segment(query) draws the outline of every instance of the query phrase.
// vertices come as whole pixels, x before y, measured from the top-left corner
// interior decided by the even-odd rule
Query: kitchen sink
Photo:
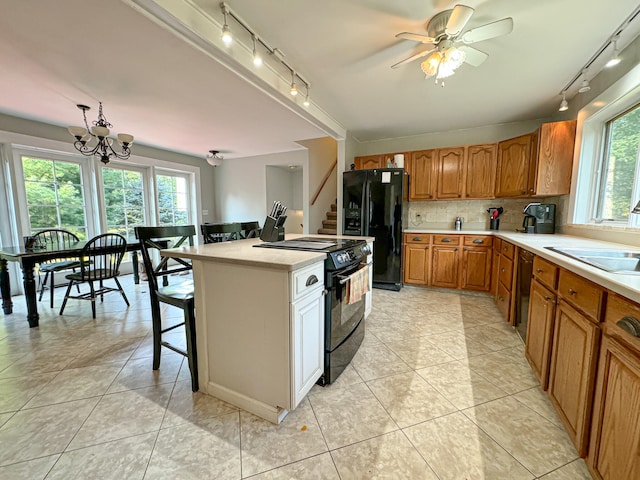
[[[612,273],[640,275],[640,251],[612,250],[581,248],[545,247],[545,248],[606,271]]]

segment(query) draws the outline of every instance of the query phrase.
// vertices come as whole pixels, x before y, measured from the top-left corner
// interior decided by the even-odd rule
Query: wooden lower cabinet
[[[594,402],[593,423],[589,455],[587,461],[594,478],[606,480],[639,479],[640,473],[640,352],[635,353],[614,338],[604,335],[601,349],[596,393]]]
[[[430,254],[429,244],[418,244],[405,244],[404,251],[404,283],[420,285],[428,285],[429,274]]]
[[[533,371],[545,391],[548,387],[549,371],[556,306],[556,295],[535,279],[531,285],[526,338],[525,355]]]
[[[489,247],[478,247],[464,246],[462,252],[462,271],[461,288],[466,290],[489,291],[491,283],[492,249]]]
[[[559,414],[580,456],[585,456],[588,439],[597,355],[600,338],[600,327],[561,299],[557,306],[554,329],[553,343],[548,392],[551,400]]]
[[[509,319],[511,308],[511,292],[504,286],[502,282],[498,282],[496,300],[496,305],[499,311],[505,319]]]
[[[432,248],[432,267],[431,284],[432,286],[448,288],[458,288],[459,260],[459,246],[448,246],[434,245]]]

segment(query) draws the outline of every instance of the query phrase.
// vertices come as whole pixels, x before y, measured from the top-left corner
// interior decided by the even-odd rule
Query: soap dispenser
[[[460,231],[462,227],[462,218],[460,217],[456,217],[454,225],[454,227],[456,231]]]

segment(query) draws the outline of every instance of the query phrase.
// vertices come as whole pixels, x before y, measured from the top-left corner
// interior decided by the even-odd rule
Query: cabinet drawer
[[[455,246],[459,245],[462,238],[462,235],[433,235],[433,244],[436,245],[455,245]]]
[[[540,257],[536,256],[533,263],[533,274],[536,279],[548,287],[552,290],[555,290],[557,286],[557,281],[558,267],[554,264]]]
[[[292,272],[292,301],[295,301],[308,293],[324,286],[324,262],[317,263]]]
[[[604,293],[600,287],[581,277],[563,269],[560,270],[558,285],[558,294],[564,298],[568,303],[577,308],[590,317],[592,321],[599,322],[601,317]]]
[[[640,329],[640,305],[637,304],[625,298],[609,292],[608,296],[605,317],[606,332],[619,338],[625,342],[628,346],[633,347],[636,353],[640,355],[640,331],[636,336],[630,332],[634,329]]]
[[[500,283],[502,283],[506,289],[511,290],[512,281],[513,275],[513,262],[509,259],[501,255],[499,265],[499,270],[498,274]]]
[[[493,242],[493,236],[464,236],[464,240],[463,242],[465,246],[484,246],[491,247]]]
[[[408,233],[404,233],[404,239],[405,243],[430,244],[429,243],[431,239],[431,234]]]
[[[500,251],[503,255],[512,260],[513,260],[515,251],[515,246],[503,240],[501,242],[501,247]]]

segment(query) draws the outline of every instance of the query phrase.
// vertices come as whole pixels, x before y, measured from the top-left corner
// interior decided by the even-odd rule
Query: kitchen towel
[[[352,304],[358,302],[364,294],[370,291],[369,284],[369,267],[363,267],[348,277],[347,284],[347,293],[346,298],[347,304]]]

